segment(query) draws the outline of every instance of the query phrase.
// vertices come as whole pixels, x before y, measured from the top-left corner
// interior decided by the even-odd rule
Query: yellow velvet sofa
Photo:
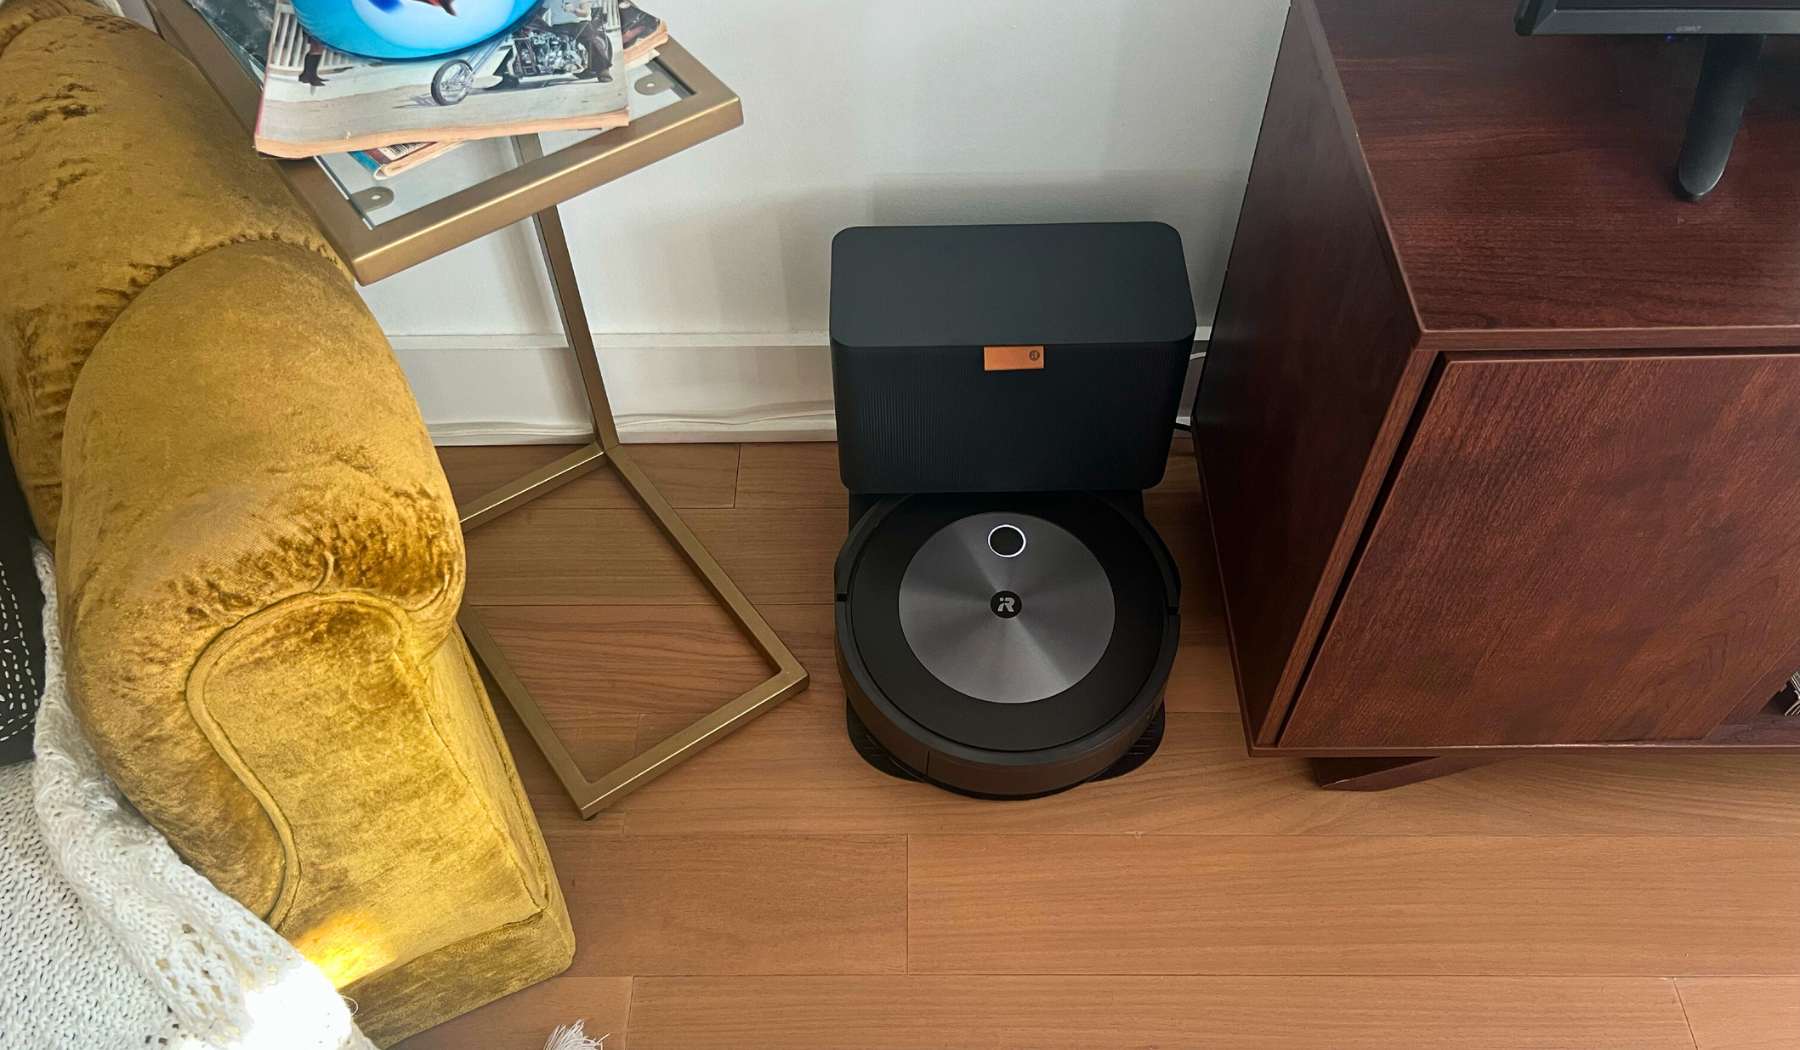
[[[189,863],[274,926],[355,1000],[362,1029],[382,1046],[564,969],[574,953],[571,925],[538,828],[455,620],[465,577],[462,539],[446,481],[393,353],[338,260],[196,71],[151,32],[79,0],[12,0],[0,5],[0,397],[9,449],[41,536],[54,542],[68,683],[80,718],[112,778]]]

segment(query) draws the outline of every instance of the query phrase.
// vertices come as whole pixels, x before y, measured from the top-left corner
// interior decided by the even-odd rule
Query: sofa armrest
[[[573,933],[538,829],[454,619],[464,585],[463,545],[452,496],[402,373],[374,319],[331,261],[301,247],[257,240],[226,246],[179,265],[143,290],[94,348],[69,403],[62,461],[64,500],[56,544],[60,606],[70,697],[109,774],[194,867],[268,921],[362,1005],[358,1023],[384,1043],[563,969],[573,955]]]
[[[191,864],[258,914],[273,915],[284,884],[284,832],[190,707],[190,682],[245,632],[273,616],[293,620],[300,606],[352,600],[388,616],[400,658],[422,666],[450,632],[463,587],[463,550],[452,498],[401,371],[372,316],[333,265],[315,253],[273,242],[245,242],[187,261],[146,288],[97,344],[70,399],[63,451],[64,504],[56,544],[62,627],[71,698],[110,775]],[[295,647],[265,690],[284,682],[294,700],[363,672],[375,654],[365,633],[328,620],[312,624],[311,647]],[[345,718],[360,704],[376,716],[385,697],[345,697]],[[286,719],[287,698],[269,694],[264,718]],[[300,752],[324,742],[296,735],[291,746]]]

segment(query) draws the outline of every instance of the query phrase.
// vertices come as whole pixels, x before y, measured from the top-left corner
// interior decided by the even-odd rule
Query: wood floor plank
[[[615,810],[604,811],[592,820],[583,820],[558,778],[508,703],[490,683],[489,695],[532,809],[546,837],[560,832],[601,828],[615,832],[623,828],[623,817]],[[596,779],[605,770],[615,767],[632,757],[637,733],[637,718],[633,716],[618,719],[611,727],[599,722],[587,728],[565,728],[562,733],[565,745],[591,779]]]
[[[553,723],[559,726],[596,714],[670,714],[700,717],[772,673],[726,612],[715,604],[682,606],[481,606],[481,619]]]
[[[1211,1050],[1501,1050],[1576,1048],[1587,1050],[1691,1050],[1687,1030],[1669,982],[1657,979],[1490,978],[910,976],[903,977],[647,978],[635,983],[629,1050],[916,1050],[1112,1050],[1116,1048],[1205,1048]]]
[[[734,444],[633,444],[628,452],[676,509],[732,507],[738,467],[738,446]],[[440,447],[437,452],[458,503],[476,498],[578,449],[580,445],[515,445],[471,447]],[[637,507],[635,498],[610,468],[603,467],[534,501],[531,506],[586,509],[629,509]]]
[[[581,1020],[587,1035],[594,1038],[606,1037],[606,1047],[624,1046],[632,991],[632,978],[578,976],[571,973],[521,990],[394,1045],[394,1050],[542,1050],[555,1028]]]
[[[805,443],[744,443],[741,448],[736,506],[747,508],[817,507],[836,509],[841,515],[847,513],[848,498],[838,474],[837,445],[833,442],[809,442]]]
[[[830,604],[836,599],[832,576],[834,561],[847,533],[847,519],[843,509],[826,508],[702,510],[686,516],[690,526],[748,596],[758,604]]]
[[[1781,838],[1476,837],[966,836],[913,836],[910,849],[909,966],[914,972],[993,973],[1620,975],[1783,973],[1800,971],[1800,840]]]
[[[1192,476],[1193,469],[1191,454],[1184,460],[1173,455],[1162,485],[1145,493],[1145,516],[1169,550],[1180,577],[1182,588],[1181,609],[1184,617],[1202,617],[1217,626],[1219,641],[1224,641],[1223,598],[1218,584],[1216,556],[1212,543],[1210,526],[1196,480]]]
[[[1202,612],[1184,612],[1177,655],[1164,691],[1164,706],[1170,712],[1209,712],[1236,716],[1239,706],[1230,652],[1222,619]]]
[[[627,509],[557,509],[527,505],[466,535],[468,574],[464,597],[476,606],[515,605],[581,605],[706,604],[712,600],[706,589],[644,512]]]
[[[1177,433],[1172,439],[1164,476],[1159,484],[1146,492],[1146,501],[1201,499],[1201,485],[1197,463],[1191,439],[1188,435]]]
[[[571,909],[577,941],[603,947],[587,973],[636,975],[846,973],[899,973],[905,966],[907,845],[902,836],[626,836],[611,841],[597,840],[573,878],[579,907]]]
[[[477,605],[698,604],[713,602],[710,594],[645,514],[632,510],[541,508],[533,503],[467,535],[469,571],[466,597]],[[805,507],[789,509],[700,509],[683,511],[681,517],[751,600],[760,603],[830,603],[833,599],[831,566],[847,529],[842,511]]]
[[[1682,978],[1676,983],[1697,1050],[1800,1050],[1800,976],[1770,977]]]
[[[771,622],[813,672],[814,686],[620,805],[616,812],[628,828],[652,831],[793,833],[990,832],[1420,835],[1800,835],[1800,763],[1784,755],[1572,755],[1523,758],[1387,793],[1321,792],[1301,760],[1248,757],[1238,715],[1170,712],[1163,747],[1144,767],[1124,777],[1041,799],[1000,804],[969,799],[877,773],[852,751],[845,734],[842,691],[829,658],[829,622],[823,609],[766,607]]]

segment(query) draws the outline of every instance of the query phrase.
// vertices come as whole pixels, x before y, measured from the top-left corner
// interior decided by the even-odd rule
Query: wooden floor
[[[1167,738],[1141,771],[1044,800],[979,802],[875,773],[848,746],[832,645],[830,566],[847,527],[832,445],[636,446],[633,453],[812,673],[812,689],[590,822],[582,822],[504,703],[499,705],[569,901],[580,949],[570,972],[407,1041],[407,1049],[538,1050],[552,1026],[579,1018],[611,1048],[1270,1048],[1800,1048],[1800,760],[1780,755],[1580,756],[1522,759],[1382,794],[1319,792],[1296,761],[1246,758],[1192,453],[1179,446],[1148,511],[1178,560],[1184,584],[1183,644],[1167,694]],[[605,470],[469,535],[469,596],[592,775],[650,745],[764,676],[763,667]],[[458,496],[474,495],[555,457],[560,448],[444,449]]]

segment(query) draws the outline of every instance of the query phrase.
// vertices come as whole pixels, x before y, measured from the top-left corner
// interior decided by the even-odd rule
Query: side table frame
[[[478,611],[465,600],[457,620],[477,657],[521,719],[585,819],[647,783],[730,732],[806,688],[809,674],[620,443],[559,213],[553,205],[533,215],[567,339],[581,375],[597,438],[582,448],[462,506],[458,516],[466,533],[605,465],[609,465],[701,579],[773,671],[772,676],[667,739],[594,780],[587,778],[482,622]],[[514,139],[524,160],[531,162],[543,156],[538,137],[530,134]]]

